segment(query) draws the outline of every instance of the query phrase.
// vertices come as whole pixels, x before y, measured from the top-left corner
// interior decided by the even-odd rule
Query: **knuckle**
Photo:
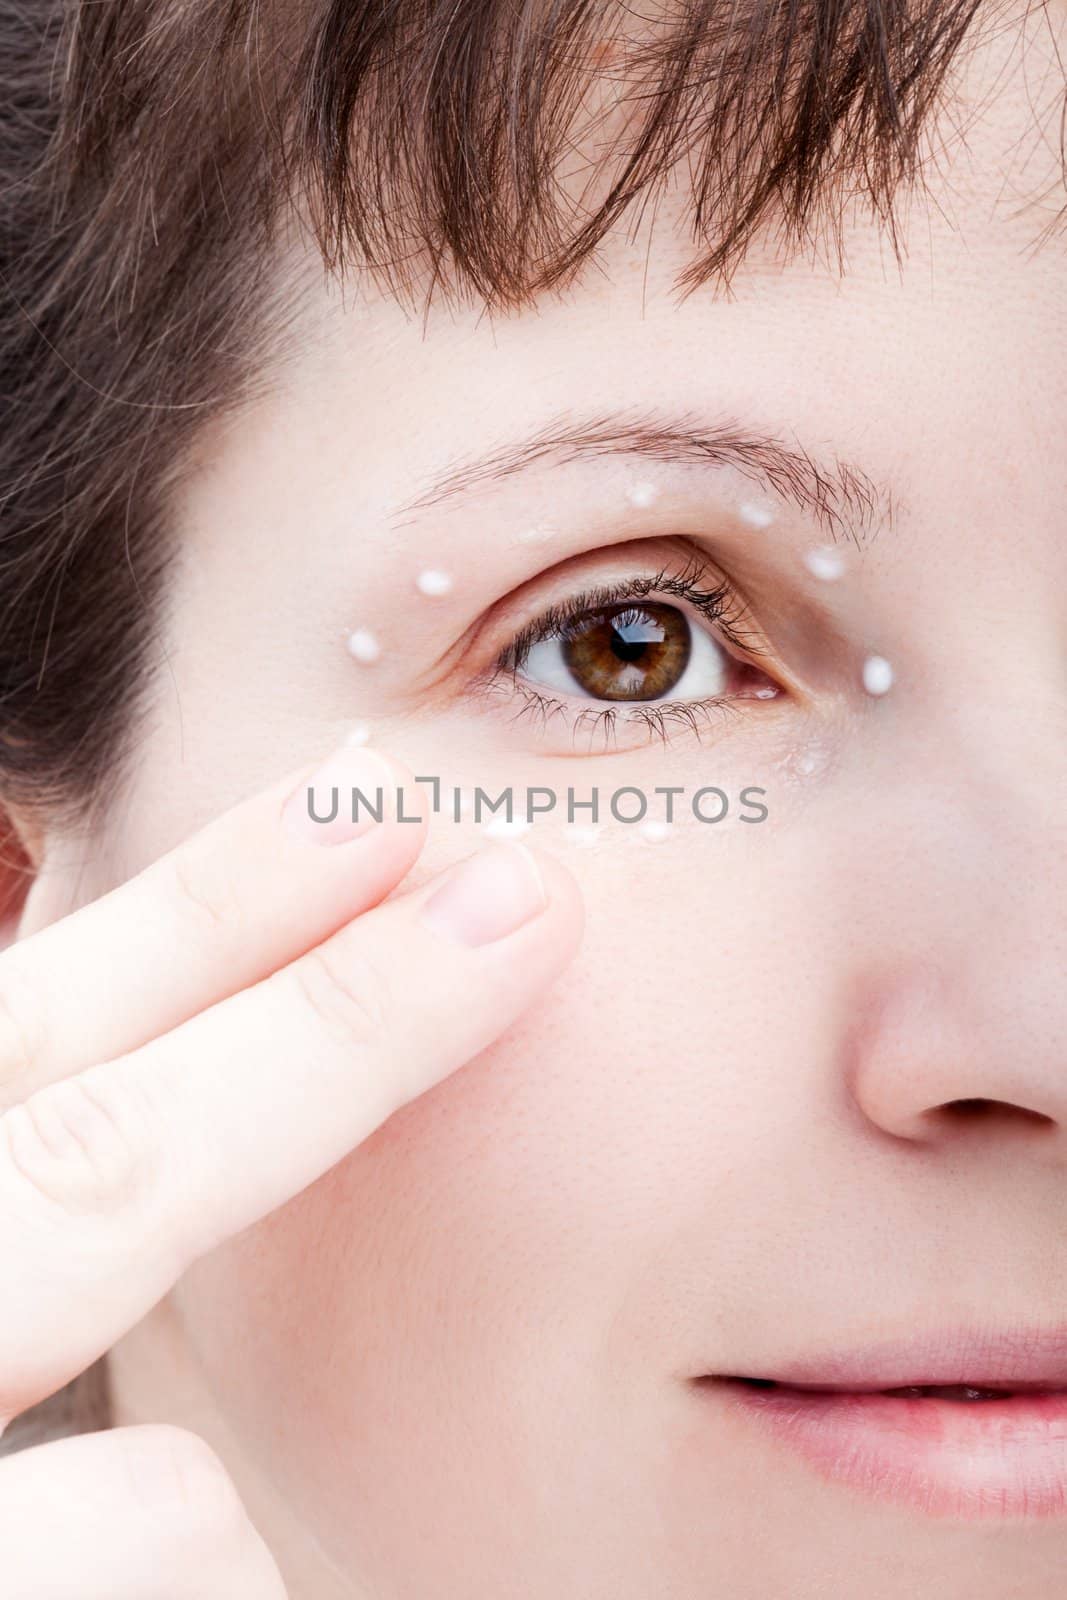
[[[21,1189],[68,1216],[112,1215],[129,1208],[142,1195],[152,1168],[143,1120],[138,1117],[131,1099],[116,1090],[116,1084],[91,1070],[44,1087],[0,1117],[5,1164]]]
[[[387,986],[381,973],[363,952],[352,948],[339,948],[328,943],[312,949],[291,968],[303,1000],[326,1029],[338,1035],[348,1048],[353,1042],[368,1043],[380,1037],[385,1029],[388,1006]]]
[[[191,924],[194,934],[217,934],[220,929],[241,925],[242,909],[236,887],[220,852],[208,853],[197,841],[183,846],[168,858],[168,869],[175,901],[182,919]]]

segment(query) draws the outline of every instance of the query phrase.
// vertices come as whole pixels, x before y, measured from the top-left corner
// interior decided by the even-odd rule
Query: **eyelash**
[[[483,687],[489,692],[500,689],[504,679],[522,699],[514,720],[534,715],[544,728],[553,716],[570,715],[575,733],[582,726],[602,735],[605,745],[614,739],[620,718],[628,726],[643,723],[650,737],[666,743],[673,729],[684,728],[699,737],[703,726],[740,713],[733,697],[719,696],[696,701],[635,702],[625,707],[596,705],[573,714],[566,700],[543,692],[519,676],[532,648],[543,640],[565,638],[587,614],[617,604],[665,595],[686,601],[734,651],[750,659],[766,653],[745,633],[745,607],[727,580],[710,589],[702,586],[707,570],[695,557],[682,572],[665,567],[653,576],[630,578],[581,592],[550,606],[530,623],[525,625],[497,658]]]

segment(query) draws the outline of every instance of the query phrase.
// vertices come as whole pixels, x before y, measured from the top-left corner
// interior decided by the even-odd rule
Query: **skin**
[[[315,757],[357,719],[409,770],[466,786],[600,786],[764,787],[770,815],[761,825],[680,823],[658,844],[611,820],[580,850],[558,813],[538,820],[533,838],[578,879],[588,918],[581,950],[552,985],[459,1069],[414,1097],[293,1200],[198,1260],[111,1352],[118,1420],[190,1429],[216,1452],[296,1600],[412,1600],[442,1590],[463,1600],[730,1596],[1047,1598],[1063,1572],[1064,1522],[935,1517],[829,1483],[690,1382],[701,1373],[761,1373],[915,1332],[1067,1323],[1061,1266],[1067,1191],[1065,921],[1063,643],[1067,292],[1059,240],[1033,244],[1063,202],[1056,143],[1062,84],[1048,23],[1035,19],[981,43],[932,142],[929,190],[905,204],[904,262],[861,210],[846,218],[844,271],[826,252],[784,261],[760,243],[725,294],[676,292],[689,252],[683,208],[660,207],[653,232],[609,240],[601,272],[513,317],[440,305],[425,322],[366,285],[325,286],[296,232],[280,265],[301,298],[301,322],[256,406],[206,434],[173,505],[179,540],[148,727],[103,826],[89,842],[49,837],[20,931],[27,937],[132,876],[289,765]],[[497,653],[553,599],[689,561],[695,548],[745,595],[778,696],[655,738],[623,724],[611,750],[559,718],[517,717],[521,694],[476,692]],[[438,475],[556,424],[617,409],[762,430],[863,470],[894,514],[878,529],[847,513],[835,531],[733,468],[608,452],[546,455],[531,468],[411,510]],[[478,828],[437,816],[402,888],[413,893],[477,844]],[[397,945],[386,985],[415,1013],[433,1006],[434,981]],[[846,575],[820,583],[802,561],[837,531]],[[861,664],[872,653],[890,660],[896,681],[881,699],[864,694]],[[352,662],[343,641],[355,626],[371,627],[384,647],[373,667]],[[426,599],[414,584],[426,566],[452,574],[451,593]],[[478,1001],[465,984],[429,1020],[433,1030]],[[979,1097],[993,1103],[981,1118],[943,1109]],[[652,505],[632,504],[635,481],[654,485]],[[246,1104],[271,1127],[249,1073]],[[755,502],[772,516],[755,528],[741,510]],[[280,1148],[264,1134],[263,1173]]]

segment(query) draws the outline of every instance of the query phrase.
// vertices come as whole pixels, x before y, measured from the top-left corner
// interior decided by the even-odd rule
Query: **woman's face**
[[[445,798],[418,869],[419,880],[475,847],[485,826],[450,815],[452,787],[544,787],[558,797],[532,835],[568,860],[586,894],[588,923],[582,953],[538,1009],[296,1200],[191,1271],[176,1293],[114,1352],[119,1419],[168,1418],[197,1427],[216,1444],[279,1551],[295,1597],[1047,1596],[1064,1551],[1063,1523],[984,1478],[981,1407],[959,1406],[895,1458],[807,1448],[769,1427],[754,1395],[701,1376],[852,1373],[855,1361],[886,1383],[958,1340],[1057,1329],[1067,1383],[1064,841],[1067,279],[1061,238],[1039,240],[1062,203],[1056,129],[1062,91],[1045,22],[984,45],[943,119],[922,193],[901,206],[906,258],[860,212],[846,221],[842,272],[831,244],[782,264],[768,243],[744,264],[729,294],[703,289],[681,299],[688,219],[667,205],[629,242],[621,233],[565,299],[486,316],[480,309],[437,308],[427,319],[350,285],[344,302],[294,241],[281,270],[303,281],[301,316],[263,398],[207,435],[175,501],[179,556],[163,621],[147,736],[105,830],[87,851],[54,849],[50,914],[120,881],[239,798],[300,762],[314,760],[358,722]],[[671,637],[658,701],[604,701],[652,657],[613,649],[606,623],[581,654],[550,635],[521,655],[549,608],[645,582],[638,599]],[[616,790],[676,787],[675,822],[664,830],[612,816]],[[864,688],[864,662],[883,657],[893,670],[883,695]],[[374,663],[345,648],[368,629],[381,645]],[[428,568],[453,580],[426,596],[416,580]],[[856,1454],[847,1482],[826,1464]]]

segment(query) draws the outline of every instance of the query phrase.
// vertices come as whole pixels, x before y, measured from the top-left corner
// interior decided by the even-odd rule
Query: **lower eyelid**
[[[732,716],[741,715],[737,701],[726,698],[709,698],[700,701],[578,702],[569,707],[562,701],[549,699],[530,686],[520,686],[527,704],[516,713],[516,719],[525,715],[535,716],[545,730],[559,718],[575,739],[585,731],[602,737],[605,750],[616,747],[623,730],[644,734],[643,743],[667,742],[674,731],[683,731],[699,738],[703,732],[717,729]]]
[[[702,700],[623,701],[613,702],[575,700],[571,702],[543,693],[538,687],[508,670],[506,685],[500,672],[479,687],[488,696],[499,693],[512,701],[518,696],[520,703],[507,719],[508,724],[529,718],[544,733],[569,733],[572,743],[589,734],[590,746],[586,753],[593,754],[592,741],[599,740],[602,754],[618,748],[633,748],[652,743],[666,744],[676,732],[698,738],[717,732],[733,718],[744,716],[739,697],[708,697]]]

